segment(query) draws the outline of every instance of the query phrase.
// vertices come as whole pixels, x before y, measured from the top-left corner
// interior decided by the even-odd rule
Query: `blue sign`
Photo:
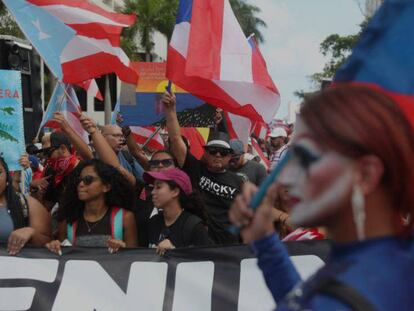
[[[0,152],[8,165],[11,171],[21,170],[22,168],[18,162],[21,156],[25,151],[25,147],[23,121],[22,94],[21,79],[21,73],[18,71],[4,70],[0,70]]]

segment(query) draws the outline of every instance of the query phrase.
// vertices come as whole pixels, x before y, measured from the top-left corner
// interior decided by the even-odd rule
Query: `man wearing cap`
[[[280,160],[286,153],[288,148],[287,143],[287,137],[288,137],[287,133],[285,129],[281,127],[275,127],[277,128],[273,129],[269,136],[270,138],[270,142],[272,149],[273,147],[273,152],[270,157],[271,166],[270,169],[272,170],[276,167]]]
[[[248,160],[244,151],[244,146],[241,140],[233,139],[230,142],[230,146],[233,151],[232,156],[230,163],[230,170],[234,172],[238,175],[242,177],[245,181],[249,181],[253,183],[258,186],[262,183],[266,176],[267,176],[266,169],[263,165],[253,160]]]
[[[176,159],[179,166],[190,176],[193,186],[200,190],[205,203],[208,221],[209,236],[218,244],[228,244],[240,242],[238,237],[232,234],[227,230],[230,225],[228,213],[231,204],[236,196],[240,191],[243,182],[242,178],[227,169],[231,158],[232,150],[229,144],[229,138],[226,133],[218,132],[211,136],[208,142],[204,147],[203,161],[198,160],[190,153],[181,136],[179,123],[177,117],[175,96],[169,93],[165,93],[162,100],[166,117],[166,122],[171,145],[170,149]]]

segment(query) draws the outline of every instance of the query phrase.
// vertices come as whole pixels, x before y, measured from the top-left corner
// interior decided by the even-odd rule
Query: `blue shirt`
[[[284,246],[274,234],[254,243],[254,247],[258,256],[258,263],[263,272],[267,284],[275,300],[278,304],[278,310],[297,310],[291,307],[291,300],[285,298],[288,292],[296,286],[301,288],[301,292],[305,293],[310,291],[312,287],[326,277],[333,277],[355,289],[378,310],[412,310],[414,303],[414,258],[413,253],[409,251],[409,242],[402,239],[391,237],[379,238],[350,244],[333,246],[332,253],[326,265],[307,281],[301,284],[299,276],[289,259],[288,254]],[[297,298],[294,302],[300,305],[299,310],[305,309],[316,310],[351,310],[347,305],[335,298],[317,293],[308,299]]]
[[[14,225],[11,217],[8,211],[7,207],[1,207],[0,210],[0,243],[7,243],[9,235],[14,229]]]
[[[132,166],[125,157],[123,153],[124,152],[119,151],[117,155],[118,158],[122,167],[134,175],[137,179],[142,181],[143,180],[142,177],[144,170],[140,164],[131,156],[133,161]]]

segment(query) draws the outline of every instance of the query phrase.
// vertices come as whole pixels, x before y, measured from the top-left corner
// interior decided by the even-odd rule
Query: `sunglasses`
[[[60,147],[50,147],[46,148],[40,149],[35,152],[35,154],[39,154],[43,155],[47,157],[50,157],[53,152],[59,148]]]
[[[227,149],[218,147],[205,147],[205,149],[209,154],[213,156],[217,154],[217,153],[221,155],[222,156],[227,156],[231,154],[232,152],[232,150],[231,149]]]
[[[162,160],[151,160],[148,162],[150,167],[154,168],[159,166],[161,163],[163,167],[168,167],[173,165],[174,163],[173,159],[164,159]]]
[[[87,186],[91,184],[95,181],[99,179],[100,178],[89,175],[87,175],[83,177],[79,177],[77,181],[77,184],[80,184],[80,182],[84,182],[82,183]]]

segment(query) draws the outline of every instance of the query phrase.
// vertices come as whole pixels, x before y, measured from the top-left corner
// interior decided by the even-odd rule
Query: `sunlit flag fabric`
[[[263,58],[254,42],[246,39],[229,4],[228,0],[180,0],[176,23],[168,52],[167,77],[177,85],[206,102],[221,108],[225,111],[244,116],[253,120],[269,122],[276,114],[280,101],[279,93],[268,73]]]
[[[374,16],[365,30],[362,35],[359,43],[357,44],[348,60],[340,69],[337,73],[334,79],[334,86],[344,82],[349,82],[368,85],[377,88],[381,89],[394,99],[414,127],[414,30],[414,1],[410,0],[386,0]]]
[[[128,58],[120,47],[120,35],[123,28],[131,25],[135,22],[136,16],[108,12],[95,5],[91,4],[86,0],[2,0],[14,17],[20,28],[42,57],[55,76],[62,82],[74,84],[109,73],[116,73],[119,78],[126,82],[136,84],[138,76],[131,66]]]
[[[51,97],[47,108],[45,112],[41,123],[39,129],[45,127],[49,128],[60,129],[60,126],[53,121],[55,111],[56,112],[61,112],[65,117],[71,127],[84,141],[88,143],[88,134],[83,128],[79,120],[79,118],[82,112],[80,106],[79,102],[73,87],[69,85],[65,85],[61,83],[57,83],[55,87],[54,91]]]

